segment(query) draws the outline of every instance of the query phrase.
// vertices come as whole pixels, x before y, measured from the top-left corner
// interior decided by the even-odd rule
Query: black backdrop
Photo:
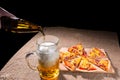
[[[107,5],[104,1],[104,4],[99,2],[100,3],[92,3],[92,4],[88,2],[89,3],[85,2],[84,4],[80,2],[70,1],[72,2],[57,1],[59,2],[45,1],[44,2],[37,0],[30,0],[25,2],[24,0],[1,0],[1,7],[2,7],[19,17],[30,21],[43,26],[63,26],[70,27],[83,28],[87,29],[104,30],[115,31],[119,29],[115,26],[113,26],[113,21],[115,20],[116,14],[114,10],[113,4],[107,3]]]

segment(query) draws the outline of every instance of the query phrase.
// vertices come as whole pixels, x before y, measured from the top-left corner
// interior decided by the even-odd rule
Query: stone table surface
[[[96,31],[92,30],[78,29],[73,28],[59,27],[46,27],[45,30],[45,34],[54,35],[60,38],[59,46],[59,50],[62,47],[70,47],[70,46],[78,43],[82,43],[82,44],[85,48],[89,48],[96,47],[102,48],[107,52],[112,64],[115,71],[115,73],[114,74],[108,73],[95,73],[79,72],[75,72],[65,71],[61,70],[60,72],[60,76],[59,80],[120,80],[120,57],[119,59],[120,53],[120,48],[119,46],[117,33],[113,32],[105,31]],[[31,70],[27,65],[26,61],[25,60],[25,56],[28,52],[37,50],[36,49],[36,45],[35,43],[38,38],[42,36],[41,33],[37,33],[34,37],[29,40],[25,45],[18,50],[15,54],[7,63],[1,70],[0,73],[0,80],[8,80],[5,78],[9,78],[9,80],[40,80],[39,76],[38,71]]]

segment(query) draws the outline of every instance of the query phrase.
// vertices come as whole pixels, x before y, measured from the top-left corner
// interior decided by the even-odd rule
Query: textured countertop
[[[82,43],[82,44],[85,48],[89,48],[96,47],[102,48],[107,52],[110,59],[112,63],[113,67],[115,71],[115,74],[101,73],[93,73],[81,72],[77,72],[63,71],[61,70],[60,76],[60,80],[120,80],[120,57],[119,59],[120,53],[119,43],[118,40],[117,33],[113,32],[105,31],[99,31],[87,30],[71,28],[61,27],[46,27],[45,30],[45,34],[55,35],[55,36],[59,37],[60,41],[59,44],[59,48],[64,47],[68,47],[77,43]],[[40,80],[38,72],[36,71],[31,70],[27,65],[25,60],[25,56],[29,51],[33,51],[36,49],[36,45],[35,43],[37,39],[41,36],[42,36],[41,33],[38,33],[25,44],[22,48],[18,50],[15,54],[7,63],[1,70],[0,73],[0,80],[4,80],[6,77],[9,78],[11,79],[9,80]]]

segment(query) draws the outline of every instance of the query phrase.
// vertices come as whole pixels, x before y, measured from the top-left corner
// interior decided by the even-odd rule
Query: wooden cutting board
[[[106,57],[107,58],[100,58],[103,59],[107,59],[109,62],[109,67],[108,65],[109,69],[110,70],[106,71],[102,69],[96,65],[92,63],[90,64],[93,64],[96,69],[97,70],[90,70],[80,69],[76,68],[75,71],[86,72],[92,72],[105,73],[115,73],[115,71],[113,67],[110,59],[107,53],[107,51],[106,53],[104,49],[100,49],[105,53]],[[72,71],[70,70],[69,70],[63,62],[61,63],[60,61],[60,70],[68,71]],[[68,48],[64,47],[63,46],[60,50],[60,54],[62,52],[67,52]],[[85,48],[85,50],[87,53],[88,55],[89,53],[91,49],[92,48]]]

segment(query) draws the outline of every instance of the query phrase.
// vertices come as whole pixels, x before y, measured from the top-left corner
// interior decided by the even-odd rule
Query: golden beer
[[[56,60],[56,63],[53,65],[49,67],[44,66],[44,64],[39,61],[39,64],[38,69],[40,77],[44,80],[58,80],[59,70],[59,60]]]

